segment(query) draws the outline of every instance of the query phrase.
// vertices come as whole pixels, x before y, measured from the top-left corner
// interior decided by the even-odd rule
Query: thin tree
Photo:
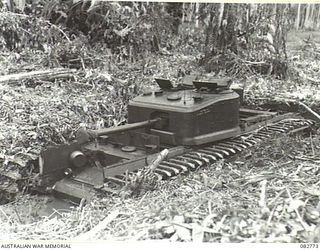
[[[301,5],[299,2],[297,9],[297,13],[295,21],[295,29],[298,30],[299,30],[300,26],[300,21],[301,9]]]

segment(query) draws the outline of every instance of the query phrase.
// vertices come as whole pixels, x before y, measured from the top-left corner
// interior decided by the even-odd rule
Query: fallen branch
[[[158,166],[166,157],[168,155],[169,151],[168,149],[165,149],[161,151],[158,156],[148,168],[152,171],[154,171]]]
[[[298,100],[292,99],[284,98],[280,96],[278,97],[274,97],[276,98],[271,99],[267,97],[256,98],[252,98],[252,99],[262,101],[266,100],[267,101],[275,101],[280,103],[293,104],[299,105],[301,107],[311,115],[319,122],[320,122],[320,115],[303,102]],[[286,94],[282,94],[283,96]]]
[[[18,74],[13,74],[2,76],[0,76],[0,83],[13,82],[21,81],[27,79],[33,78],[38,79],[44,81],[51,81],[55,79],[68,78],[73,78],[73,74],[74,74],[76,70],[67,69],[59,68],[54,68],[56,69],[43,70],[27,72],[17,73]]]
[[[300,101],[297,103],[307,111],[320,122],[320,115],[314,111],[309,107],[305,104],[302,102]]]
[[[154,161],[147,167],[138,172],[132,177],[131,181],[131,185],[136,186],[138,182],[140,185],[141,183],[141,182],[145,181],[148,176],[150,176],[164,159],[165,159],[169,152],[169,150],[167,149],[163,149],[165,150],[162,150]]]
[[[126,181],[125,179],[126,184],[123,189],[120,193],[120,196],[125,197],[131,193],[131,192],[135,193],[139,193],[143,188],[143,185],[150,183],[156,184],[155,180],[159,180],[159,178],[154,172],[155,170],[159,165],[167,156],[169,152],[169,150],[167,149],[163,149],[157,156],[150,165],[146,167],[141,169],[137,172],[130,176],[127,172],[126,175]],[[129,194],[128,192],[129,189]]]
[[[114,210],[116,211],[111,212],[105,219],[96,226],[89,231],[83,234],[77,236],[72,240],[79,241],[93,240],[97,234],[101,231],[106,228],[106,226],[114,220],[120,213],[120,211],[118,210]]]
[[[297,156],[295,156],[291,158],[303,161],[309,161],[315,163],[320,163],[320,158],[318,157],[309,157],[305,156],[301,157]]]

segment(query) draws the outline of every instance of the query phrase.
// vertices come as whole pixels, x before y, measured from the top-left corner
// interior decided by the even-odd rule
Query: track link
[[[315,123],[311,120],[299,119],[287,119],[276,123],[262,127],[262,128],[255,131],[240,135],[236,137],[213,143],[202,148],[191,151],[181,155],[170,158],[160,163],[158,167],[155,169],[155,173],[158,175],[159,179],[165,180],[184,173],[195,170],[206,165],[209,165],[222,159],[226,159],[269,138],[276,134],[289,134],[301,132],[311,127]],[[111,181],[113,183],[118,185],[121,183],[120,187],[124,185],[125,182],[122,175],[121,179],[118,177],[109,178],[107,184]]]

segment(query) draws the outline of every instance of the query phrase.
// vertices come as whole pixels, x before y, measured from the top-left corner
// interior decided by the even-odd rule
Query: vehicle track
[[[233,138],[228,139],[218,142],[212,143],[203,147],[188,152],[165,160],[160,163],[154,171],[159,180],[165,180],[184,173],[195,170],[206,165],[214,164],[214,162],[234,156],[239,153],[277,134],[296,134],[310,129],[313,124],[314,126],[314,121],[305,119],[286,119],[273,124],[265,126],[255,131],[246,133]],[[125,174],[111,177],[107,177],[106,188],[101,190],[103,190],[109,193],[116,193],[126,185],[127,174]]]

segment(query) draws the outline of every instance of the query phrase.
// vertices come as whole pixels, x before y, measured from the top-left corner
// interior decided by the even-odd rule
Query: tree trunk
[[[181,23],[183,24],[185,21],[185,2],[183,2],[182,5],[182,16]]]
[[[311,13],[310,18],[312,23],[312,27],[313,29],[316,28],[317,22],[317,14],[318,14],[316,10],[317,7],[316,4],[312,4],[311,11]]]
[[[310,18],[309,20],[310,16],[310,8],[311,10],[310,6],[312,5],[308,4],[307,3],[306,13],[305,15],[304,28],[310,28]]]
[[[188,17],[188,22],[191,23],[192,19],[194,4],[192,3],[190,3]]]
[[[195,20],[196,18],[195,25],[197,29],[199,26],[199,2],[195,2],[197,3],[194,5],[196,5],[195,12]]]
[[[273,4],[272,13],[272,20],[275,21],[276,21],[275,18],[276,20],[277,10],[278,4]]]
[[[314,19],[313,21],[314,13],[314,4],[311,4],[310,7],[310,13],[309,18],[310,26],[313,27],[314,25]]]
[[[221,3],[220,6],[219,15],[218,24],[218,28],[220,28],[222,24],[222,20],[224,11],[224,3]]]
[[[2,0],[2,3],[5,8],[9,11],[13,11],[14,9],[13,1],[11,0]]]
[[[316,20],[316,28],[319,29],[320,25],[320,7],[318,7],[318,12]]]
[[[300,26],[300,21],[301,9],[301,5],[299,2],[298,6],[296,18],[295,23],[295,29],[298,30],[299,30]]]

